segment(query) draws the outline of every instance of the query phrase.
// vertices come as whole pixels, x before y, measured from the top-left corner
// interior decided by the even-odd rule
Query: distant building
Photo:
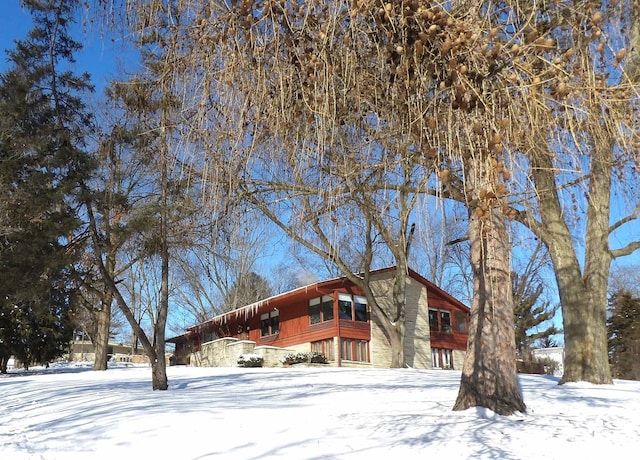
[[[110,343],[108,346],[108,360],[120,362],[143,363],[149,363],[148,359],[142,348],[132,350],[132,346],[120,343]],[[71,342],[67,360],[75,362],[81,362],[85,361],[92,362],[95,360],[95,349],[93,343],[87,340],[75,340]]]
[[[334,366],[390,367],[391,361],[391,348],[362,292],[344,276],[312,284],[256,302],[188,328],[185,334],[166,340],[176,344],[172,363],[199,366],[234,366],[240,354],[254,353],[262,356],[266,366],[278,365],[280,357],[289,352],[322,352]],[[466,351],[470,309],[462,303],[414,271],[409,269],[406,287],[406,321],[404,353],[407,366],[425,369],[436,368],[461,369]],[[394,267],[371,272],[372,288],[379,304],[384,307],[390,307]]]
[[[545,358],[550,359],[557,363],[557,366],[555,370],[554,375],[561,376],[564,374],[564,347],[549,347],[551,348],[533,349],[533,356],[534,360],[545,359]]]

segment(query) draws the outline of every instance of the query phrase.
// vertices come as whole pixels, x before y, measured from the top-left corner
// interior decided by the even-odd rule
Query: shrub
[[[530,357],[524,360],[519,360],[516,362],[517,366],[517,371],[520,373],[554,375],[560,366],[554,359],[547,357],[532,358]]]
[[[263,357],[259,355],[255,354],[242,354],[238,359],[237,363],[239,367],[243,367],[247,368],[252,367],[263,367]]]
[[[559,367],[559,363],[553,359],[548,357],[541,357],[536,359],[533,361],[543,366],[545,374],[550,375],[554,375]]]
[[[281,361],[284,365],[289,365],[301,363],[308,363],[327,364],[328,362],[326,357],[324,354],[317,352],[299,352],[297,353],[288,353],[284,355]]]

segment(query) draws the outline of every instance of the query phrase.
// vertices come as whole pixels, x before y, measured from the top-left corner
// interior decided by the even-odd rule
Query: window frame
[[[320,302],[321,308],[322,322],[330,321],[334,320],[335,315],[334,314],[334,310],[333,306],[334,300],[333,296],[322,296]],[[328,312],[330,317],[327,317]]]
[[[321,353],[326,357],[328,361],[335,361],[334,354],[335,356],[334,349],[334,338],[325,339],[311,342],[311,352],[317,352]]]
[[[340,352],[341,360],[357,362],[370,363],[370,345],[368,340],[346,338],[340,337]]]
[[[324,296],[312,298],[308,302],[308,307],[309,325],[314,325],[334,320],[333,301],[334,301],[333,296],[328,296]],[[314,321],[314,317],[318,317],[318,321]]]
[[[309,319],[310,325],[322,323],[322,309],[321,298],[314,298],[309,300]],[[316,317],[316,309],[317,311],[317,321],[314,321],[314,317]]]
[[[354,320],[358,322],[368,322],[369,318],[368,311],[368,303],[366,297],[362,296],[354,295],[353,298],[353,302]],[[358,308],[359,305],[365,308]],[[358,314],[360,311],[360,315]]]
[[[339,317],[341,320],[354,321],[354,306],[352,297],[350,294],[340,293],[338,295],[338,307]]]
[[[468,313],[458,310],[454,311],[454,318],[455,332],[461,333],[468,334]]]
[[[431,367],[434,369],[443,369],[452,370],[454,369],[453,362],[453,350],[444,348],[431,348]]]
[[[452,320],[452,309],[441,309],[429,307],[428,312],[428,316],[429,328],[431,332],[436,332],[448,334],[452,334],[454,330]],[[447,324],[445,324],[444,318],[446,314],[448,318]],[[438,327],[434,328],[434,318],[437,326]],[[435,313],[435,318],[431,315]]]
[[[272,311],[267,313],[260,314],[260,325],[261,337],[267,337],[273,335],[278,335],[280,331],[280,327],[279,312],[276,308]]]

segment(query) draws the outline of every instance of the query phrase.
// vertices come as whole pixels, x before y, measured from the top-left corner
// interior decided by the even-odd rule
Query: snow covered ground
[[[558,386],[556,377],[523,375],[520,379],[528,412],[503,418],[484,410],[450,411],[457,394],[459,371],[375,370],[324,368],[247,369],[169,367],[170,391],[152,392],[149,368],[117,368],[95,373],[87,367],[62,366],[0,376],[0,460],[45,459],[213,459],[252,459],[269,458],[308,459],[411,458],[470,459],[565,459],[640,458],[640,382],[618,381],[608,387],[579,384]]]

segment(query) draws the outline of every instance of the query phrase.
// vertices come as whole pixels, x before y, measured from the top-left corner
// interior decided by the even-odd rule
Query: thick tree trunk
[[[565,339],[565,350],[564,373],[560,383],[584,381],[597,384],[611,384],[612,380],[608,357],[606,318],[606,298],[598,301],[587,291],[583,289],[577,294],[572,296],[572,302],[563,302],[563,319]],[[573,286],[567,286],[565,290],[576,290]]]
[[[517,412],[524,412],[526,408],[517,380],[515,348],[515,336],[513,326],[513,299],[511,293],[510,270],[510,247],[504,218],[498,209],[492,207],[489,211],[490,218],[478,217],[474,212],[470,219],[468,232],[471,246],[471,262],[473,271],[474,293],[472,301],[468,348],[463,366],[460,388],[453,410],[462,410],[478,406],[487,408],[501,415],[508,415]]]
[[[108,352],[108,345],[110,333],[111,307],[113,299],[113,294],[107,289],[103,294],[100,310],[96,312],[97,329],[94,343],[95,353],[93,370],[107,370]]]
[[[598,384],[610,384],[612,380],[608,359],[606,319],[608,276],[612,257],[608,247],[611,162],[610,157],[612,149],[602,146],[592,161],[587,217],[586,253],[583,275],[568,225],[565,221],[560,199],[556,189],[554,170],[550,155],[543,153],[536,155],[532,162],[532,172],[538,192],[543,229],[537,233],[546,244],[554,266],[559,292],[562,312],[565,343],[564,373],[561,383],[582,381]]]
[[[165,354],[164,349],[160,352],[156,361],[152,363],[152,384],[153,390],[168,390],[168,381],[166,371],[166,365]]]
[[[394,322],[389,316],[389,312],[383,310],[377,303],[376,299],[371,290],[364,289],[367,294],[368,300],[374,313],[372,318],[383,333],[389,344],[391,356],[390,368],[402,368],[406,365],[404,349],[405,325],[405,320],[404,315]]]
[[[394,325],[390,325],[391,334],[389,335],[389,339],[391,350],[391,361],[390,368],[401,368],[405,366],[404,341],[404,321],[400,321]]]
[[[402,368],[406,366],[405,345],[406,311],[405,312],[406,300],[406,287],[408,270],[407,268],[406,257],[397,256],[397,264],[393,281],[391,296],[392,302],[389,304],[385,304],[385,309],[378,303],[377,298],[388,297],[390,292],[386,291],[374,293],[371,287],[371,282],[368,277],[363,281],[357,279],[353,280],[363,289],[373,312],[373,318],[377,325],[382,331],[389,344],[391,355],[390,368]]]

